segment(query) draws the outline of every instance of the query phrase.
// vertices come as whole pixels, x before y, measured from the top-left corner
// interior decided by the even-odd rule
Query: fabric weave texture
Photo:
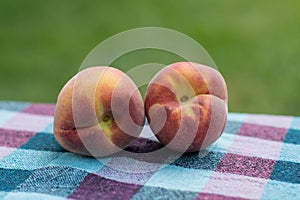
[[[127,150],[136,153],[134,157],[127,157],[123,154],[117,154],[110,157],[98,159],[91,157],[77,155],[63,149],[56,141],[53,134],[53,118],[55,105],[23,102],[0,101],[0,199],[269,199],[300,199],[300,117],[272,115],[239,113],[229,113],[226,127],[224,132],[217,142],[204,152],[188,154],[184,154],[168,165],[160,166],[155,170],[146,172],[129,173],[111,168],[109,164],[116,163],[125,168],[130,168],[137,171],[152,161],[143,157],[143,152],[155,151],[163,146],[146,130]]]

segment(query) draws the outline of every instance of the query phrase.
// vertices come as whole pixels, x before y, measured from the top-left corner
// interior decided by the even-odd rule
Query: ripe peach
[[[81,71],[68,81],[61,91],[58,97],[56,107],[54,123],[54,132],[56,140],[66,149],[79,154],[90,155],[97,157],[107,156],[123,149],[131,143],[140,133],[143,127],[145,118],[143,101],[138,89],[130,78],[124,73],[117,69],[110,67],[92,67]]]
[[[227,89],[226,84],[222,76],[217,70],[200,64],[189,62],[178,62],[170,65],[162,69],[151,81],[148,86],[144,103],[147,117],[150,127],[160,142],[170,148],[180,152],[195,152],[203,149],[209,146],[219,138],[225,128],[227,117]]]

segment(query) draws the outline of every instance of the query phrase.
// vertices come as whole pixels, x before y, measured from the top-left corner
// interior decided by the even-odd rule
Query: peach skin
[[[145,118],[143,100],[136,86],[133,82],[126,74],[119,70],[111,67],[93,67],[82,70],[71,79],[66,84],[61,90],[57,100],[54,123],[54,132],[56,140],[67,150],[84,155],[90,155],[96,157],[102,157],[110,155],[119,151],[125,148],[141,133],[144,123]]]
[[[150,127],[160,142],[173,150],[180,152],[195,152],[206,148],[218,139],[222,133],[225,127],[227,118],[227,89],[225,81],[221,74],[216,70],[207,66],[191,62],[179,62],[170,65],[164,68],[154,76],[148,86],[144,102],[146,114]]]

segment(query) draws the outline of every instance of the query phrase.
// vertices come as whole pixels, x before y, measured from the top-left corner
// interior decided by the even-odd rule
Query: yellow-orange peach
[[[111,67],[91,67],[81,71],[68,81],[61,91],[58,97],[56,107],[54,125],[54,132],[56,140],[66,149],[79,154],[90,155],[97,157],[107,156],[117,152],[129,145],[141,132],[144,124],[144,108],[143,101],[138,89],[130,78],[126,74],[119,70]]]
[[[219,138],[225,128],[227,117],[227,89],[226,84],[221,74],[216,70],[207,66],[191,62],[178,62],[170,65],[162,69],[151,81],[148,86],[145,99],[145,105],[146,115],[152,130],[161,143],[174,150],[181,152],[195,152],[203,149],[209,146]]]

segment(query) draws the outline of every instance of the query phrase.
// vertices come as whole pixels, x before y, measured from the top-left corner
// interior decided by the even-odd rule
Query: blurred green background
[[[139,0],[117,1],[85,1],[67,0],[43,1],[39,0],[33,1],[0,0],[0,100],[11,100],[54,103],[61,88],[78,70],[81,63],[86,56],[98,43],[119,32],[134,28],[148,26],[155,26],[173,29],[188,35],[200,43],[209,53],[226,79],[229,91],[229,111],[234,112],[265,113],[273,114],[300,115],[300,95],[299,91],[300,75],[300,1],[288,1],[229,0],[223,1],[212,0],[200,1],[143,1]]]

